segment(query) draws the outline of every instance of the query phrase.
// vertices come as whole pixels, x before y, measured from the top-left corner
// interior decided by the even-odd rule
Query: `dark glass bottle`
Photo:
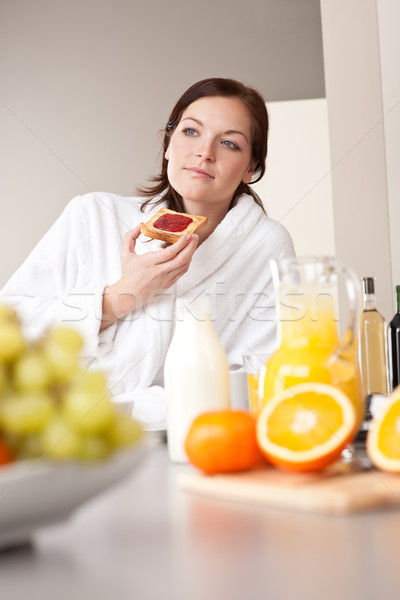
[[[388,327],[388,337],[389,359],[390,389],[391,391],[400,384],[400,285],[395,286],[396,304],[396,309],[397,311]]]

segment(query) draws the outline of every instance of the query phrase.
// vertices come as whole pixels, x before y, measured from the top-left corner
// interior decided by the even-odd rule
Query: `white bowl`
[[[116,452],[106,460],[88,463],[69,462],[56,464],[42,459],[19,461],[0,467],[0,548],[20,543],[26,541],[33,530],[41,526],[67,519],[75,508],[99,493],[130,474],[141,461],[149,448],[149,444],[145,437],[130,448]]]

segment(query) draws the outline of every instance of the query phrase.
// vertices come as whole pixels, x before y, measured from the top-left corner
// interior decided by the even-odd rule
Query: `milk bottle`
[[[187,433],[195,417],[206,411],[228,409],[230,404],[229,367],[225,352],[218,338],[211,320],[209,298],[204,297],[194,302],[181,298],[176,301],[176,328],[166,357],[164,373],[167,407],[167,429],[169,457],[171,461],[182,463],[187,462],[184,444]]]

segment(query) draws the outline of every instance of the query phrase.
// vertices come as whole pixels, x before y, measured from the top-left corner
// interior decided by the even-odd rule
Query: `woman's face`
[[[194,204],[209,205],[219,204],[219,208],[228,210],[233,195],[240,182],[249,183],[254,169],[251,157],[251,123],[246,107],[236,98],[216,96],[200,98],[186,108],[178,125],[171,137],[165,156],[168,161],[168,178],[171,185],[183,198],[186,210],[193,213],[197,208]]]

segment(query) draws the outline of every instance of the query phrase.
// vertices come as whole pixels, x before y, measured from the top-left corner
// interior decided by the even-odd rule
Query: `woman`
[[[3,298],[17,308],[29,336],[36,337],[50,324],[58,322],[78,327],[86,339],[85,355],[89,366],[106,370],[115,401],[125,403],[148,428],[163,428],[165,418],[165,403],[163,385],[163,364],[173,332],[175,299],[183,295],[188,302],[202,294],[211,295],[214,326],[227,353],[230,365],[241,365],[243,353],[272,351],[275,343],[275,327],[269,259],[294,254],[290,235],[279,223],[267,218],[260,200],[248,185],[264,175],[268,135],[268,116],[264,101],[256,91],[234,80],[214,78],[196,83],[185,92],[175,106],[165,129],[161,172],[153,181],[153,187],[138,190],[143,200],[102,193],[91,193],[74,199],[2,291]],[[196,234],[185,236],[169,247],[140,235],[141,222],[150,218],[160,206],[208,217],[207,225]]]

